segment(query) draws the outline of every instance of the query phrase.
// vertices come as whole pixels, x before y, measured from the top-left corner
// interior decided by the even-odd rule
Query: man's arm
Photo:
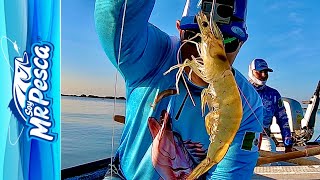
[[[95,18],[96,28],[101,44],[109,59],[114,65],[121,73],[127,81],[135,82],[140,81],[151,72],[157,69],[157,67],[161,62],[166,54],[170,49],[171,41],[169,36],[154,26],[148,23],[149,18],[156,0],[129,0],[125,11],[124,0],[96,0],[95,9]],[[123,29],[123,34],[121,42],[121,51],[119,64],[117,63],[118,57],[118,53],[120,46],[120,40],[122,25],[122,19],[125,12],[125,17]]]
[[[287,150],[287,148],[292,148],[292,140],[290,127],[288,122],[288,118],[286,112],[286,110],[283,104],[283,102],[279,93],[277,91],[276,95],[276,99],[275,106],[276,106],[275,111],[275,115],[276,119],[281,131],[282,139]]]

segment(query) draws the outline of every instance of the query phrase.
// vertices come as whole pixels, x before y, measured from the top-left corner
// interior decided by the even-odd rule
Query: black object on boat
[[[111,158],[107,158],[105,159],[104,159],[88,163],[72,167],[64,169],[61,172],[61,179],[71,180],[80,179],[100,179],[100,180],[104,178],[105,175],[109,168],[109,164],[111,163]]]

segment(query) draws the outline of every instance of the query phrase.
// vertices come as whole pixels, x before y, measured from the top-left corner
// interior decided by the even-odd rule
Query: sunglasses
[[[192,41],[199,42],[201,42],[201,37],[196,35],[201,32],[198,30],[191,30],[193,31],[189,30],[185,30],[184,36],[184,40],[188,40],[192,39]]]
[[[225,48],[226,53],[231,53],[236,51],[240,43],[240,40],[235,37],[231,37],[226,35],[223,35],[224,39],[223,41]],[[184,40],[188,40],[192,39],[192,41],[199,42],[201,42],[201,37],[196,35],[199,33],[200,33],[200,31],[194,30],[195,31],[187,30],[186,30],[184,34]]]

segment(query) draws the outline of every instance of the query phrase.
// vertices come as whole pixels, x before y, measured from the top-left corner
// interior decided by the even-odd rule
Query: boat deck
[[[314,165],[306,166],[296,165],[291,163],[283,162],[279,162],[277,163],[273,163],[269,166],[260,166],[255,168],[253,177],[251,178],[254,180],[259,179],[263,180],[278,179],[309,179],[320,179],[320,165]],[[307,157],[304,158],[315,161],[320,161],[320,155],[315,155],[317,156]],[[282,152],[283,154],[284,148],[282,147],[277,147],[277,152]],[[297,147],[296,148],[300,150],[302,149],[298,147]]]
[[[256,167],[254,171],[254,175],[253,175],[252,179],[260,179],[264,180],[271,179],[320,179],[320,165],[314,165],[312,166],[278,166],[260,167]]]
[[[253,180],[262,179],[262,180],[281,179],[312,179],[320,179],[320,165],[312,165],[306,166],[296,165],[291,163],[285,162],[276,162],[268,166],[268,165],[256,167],[254,170],[254,174],[252,177]],[[62,170],[62,179],[72,180],[85,179],[103,179],[104,176],[108,169],[108,165],[111,161],[109,157],[109,159],[105,159],[93,162],[67,169]],[[309,157],[303,157],[307,159],[320,162],[320,155]],[[283,147],[277,147],[277,152],[283,153],[284,149]]]

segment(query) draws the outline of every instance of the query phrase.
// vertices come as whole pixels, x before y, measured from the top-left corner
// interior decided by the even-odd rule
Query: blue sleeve
[[[288,118],[286,112],[286,110],[283,104],[283,102],[279,93],[279,92],[276,91],[274,106],[275,106],[275,112],[274,116],[276,117],[277,123],[279,126],[281,131],[282,139],[284,143],[285,146],[289,146],[292,145],[291,132],[290,127],[288,122]]]
[[[125,11],[124,0],[96,0],[95,9],[95,18],[96,30],[103,48],[108,58],[119,71],[125,79],[127,84],[131,85],[137,83],[139,83],[157,71],[157,67],[161,66],[166,58],[167,52],[171,50],[172,46],[171,40],[168,35],[149,23],[148,22],[151,13],[155,2],[155,0],[129,0]],[[120,43],[123,15],[124,11],[125,13],[125,17],[123,30],[123,34],[121,42],[121,51],[119,65],[117,62]]]

